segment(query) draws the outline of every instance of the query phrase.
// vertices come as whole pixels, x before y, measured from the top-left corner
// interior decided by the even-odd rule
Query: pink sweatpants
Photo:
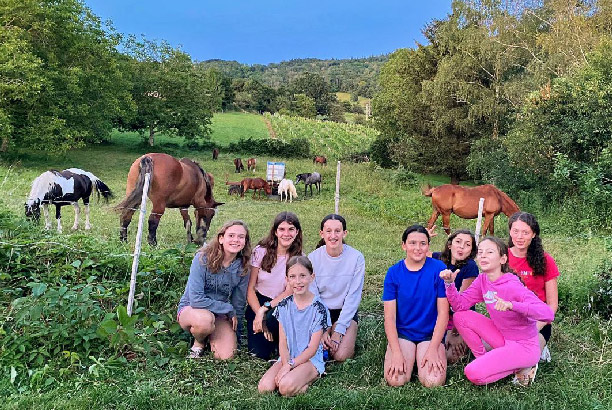
[[[523,340],[505,340],[491,319],[474,311],[469,310],[454,313],[453,318],[455,326],[462,337],[477,359],[467,365],[464,371],[467,378],[476,385],[483,385],[497,381],[511,374],[520,369],[533,366],[539,361],[540,351],[538,336]],[[492,347],[491,351],[487,352],[483,344],[482,339]]]

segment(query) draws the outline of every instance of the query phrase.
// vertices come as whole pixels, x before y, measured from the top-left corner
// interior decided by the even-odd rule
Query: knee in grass
[[[283,396],[288,397],[294,396],[298,393],[298,389],[291,382],[286,379],[288,378],[283,378],[280,382],[278,386],[279,393]]]
[[[468,380],[470,380],[473,384],[478,385],[480,385],[487,384],[483,382],[485,375],[481,374],[475,366],[472,366],[472,362],[465,367],[464,372],[464,373]]]

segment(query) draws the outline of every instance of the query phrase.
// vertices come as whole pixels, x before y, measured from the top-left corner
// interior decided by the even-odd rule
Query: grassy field
[[[385,270],[402,257],[400,235],[408,224],[426,222],[431,210],[429,198],[422,197],[417,186],[399,187],[393,183],[393,171],[379,169],[373,164],[343,164],[340,211],[347,219],[349,232],[347,242],[364,253],[366,261],[366,280],[360,312],[361,319],[355,358],[344,363],[328,365],[328,375],[317,381],[305,395],[289,400],[276,395],[258,395],[256,386],[269,364],[252,358],[242,350],[236,359],[221,363],[208,358],[187,362],[183,357],[189,339],[183,334],[165,334],[160,343],[179,346],[175,353],[168,348],[163,361],[155,361],[142,354],[122,365],[110,366],[110,350],[92,359],[85,358],[67,367],[61,355],[48,357],[49,384],[26,382],[32,376],[20,367],[15,380],[26,380],[20,387],[12,381],[9,367],[1,369],[0,384],[1,408],[97,409],[226,408],[346,408],[561,409],[612,409],[612,365],[610,324],[584,314],[580,307],[587,304],[587,291],[593,280],[591,273],[600,262],[612,257],[610,242],[595,233],[576,235],[560,225],[556,215],[539,215],[545,247],[556,259],[562,272],[559,285],[562,304],[555,324],[551,346],[553,362],[541,365],[535,385],[528,389],[516,388],[506,379],[486,387],[475,387],[461,373],[466,361],[450,367],[445,387],[428,390],[413,382],[399,389],[385,386],[382,371],[385,342],[380,298]],[[96,174],[114,190],[116,197],[109,205],[93,204],[91,217],[93,228],[89,234],[99,246],[97,251],[86,256],[98,264],[109,255],[125,261],[116,264],[115,275],[126,283],[129,277],[128,267],[135,234],[135,220],[131,227],[129,245],[118,243],[118,217],[110,208],[121,199],[125,189],[125,177],[132,161],[147,151],[133,134],[115,134],[110,144],[70,152],[63,156],[41,160],[32,155],[13,162],[0,162],[0,194],[3,199],[1,207],[18,220],[23,218],[23,204],[33,179],[48,168],[80,167]],[[334,210],[334,167],[316,168],[323,176],[322,193],[311,198],[303,198],[303,185],[298,186],[299,198],[291,204],[268,200],[253,200],[248,192],[245,198],[228,197],[224,182],[227,174],[232,181],[249,174],[235,175],[231,160],[236,153],[221,153],[218,161],[210,160],[210,153],[184,150],[175,141],[158,138],[159,150],[193,158],[215,176],[215,200],[225,202],[211,224],[213,232],[228,219],[241,218],[248,223],[254,242],[265,236],[275,214],[284,210],[294,211],[302,221],[306,252],[312,250],[318,239],[318,226],[322,218]],[[162,282],[168,273],[161,268],[163,259],[185,246],[182,222],[178,210],[168,210],[162,219],[158,232],[158,249],[143,245],[141,288],[155,273]],[[267,131],[261,117],[241,114],[225,114],[215,117],[213,141],[226,144],[234,138],[248,134],[265,138]],[[26,228],[39,237],[27,246],[33,249],[51,249],[56,246],[69,248],[70,255],[79,255],[79,244],[85,241],[83,232],[69,233],[73,218],[73,210],[67,207],[63,211],[64,234],[43,231],[41,225]],[[184,264],[180,280],[165,284],[166,293],[156,296],[156,302],[148,305],[146,296],[140,299],[140,305],[161,315],[173,316],[178,294],[182,292],[189,266],[188,259]],[[19,258],[0,258],[0,278],[2,285],[2,327],[11,315],[7,300],[10,273],[18,268]],[[286,160],[288,176],[314,170],[311,160]],[[496,233],[503,238],[507,237],[506,217],[496,218]],[[474,222],[453,218],[450,226],[474,228]],[[44,262],[70,270],[74,259]],[[433,239],[432,250],[439,250],[444,240],[441,235]],[[0,226],[0,245],[11,248],[4,236],[8,233]],[[445,179],[423,177],[422,182],[444,183]],[[99,375],[90,369],[98,361],[100,369],[109,364]],[[44,279],[45,268],[34,275],[37,280]],[[261,157],[258,162],[283,159]],[[264,168],[259,168],[255,176],[264,176]],[[88,279],[77,276],[73,280],[84,282]]]

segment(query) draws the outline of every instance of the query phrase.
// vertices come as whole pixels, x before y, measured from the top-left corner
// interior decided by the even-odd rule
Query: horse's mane
[[[207,190],[206,189],[205,199],[206,203],[210,203],[213,200],[212,187],[211,181],[209,176],[205,170],[203,169],[199,163],[190,159],[187,159],[188,160],[196,166],[197,166],[200,171],[201,172],[205,182]],[[186,158],[183,158],[184,161]]]
[[[496,190],[498,194],[501,203],[504,203],[509,206],[516,207],[516,209],[520,209],[519,208],[515,201],[514,201],[503,191],[496,187],[494,187]],[[502,208],[503,210],[503,205]]]

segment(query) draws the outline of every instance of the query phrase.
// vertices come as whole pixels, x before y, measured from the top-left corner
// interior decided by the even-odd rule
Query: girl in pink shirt
[[[521,370],[536,365],[540,356],[538,337],[537,321],[553,321],[554,312],[532,292],[525,287],[517,276],[508,272],[508,248],[500,239],[493,237],[486,237],[479,243],[477,260],[482,272],[474,281],[467,290],[459,293],[454,285],[455,273],[448,269],[441,272],[440,276],[445,281],[447,298],[454,311],[454,324],[476,358],[465,369],[466,377],[475,384],[482,385],[496,381]],[[468,309],[478,302],[484,302],[491,318]],[[486,351],[483,340],[491,346],[492,350]],[[527,385],[535,376],[535,370],[532,377],[527,379]]]
[[[283,299],[291,294],[291,290],[287,289],[286,274],[286,263],[293,256],[302,256],[302,231],[298,217],[292,212],[281,212],[275,218],[269,233],[254,249],[251,260],[252,265],[247,292],[248,307],[245,316],[247,320],[247,338],[249,351],[258,357],[267,360],[278,347],[279,334],[278,321],[270,314],[273,308]]]
[[[557,278],[560,272],[554,260],[548,253],[544,252],[540,236],[540,227],[534,215],[524,212],[518,212],[509,217],[509,267],[516,272],[528,288],[532,291],[556,313],[558,306],[558,293]],[[538,321],[537,326],[540,334],[539,339],[540,348],[542,352],[541,357],[550,361],[550,354],[546,346],[551,336],[551,322]]]

